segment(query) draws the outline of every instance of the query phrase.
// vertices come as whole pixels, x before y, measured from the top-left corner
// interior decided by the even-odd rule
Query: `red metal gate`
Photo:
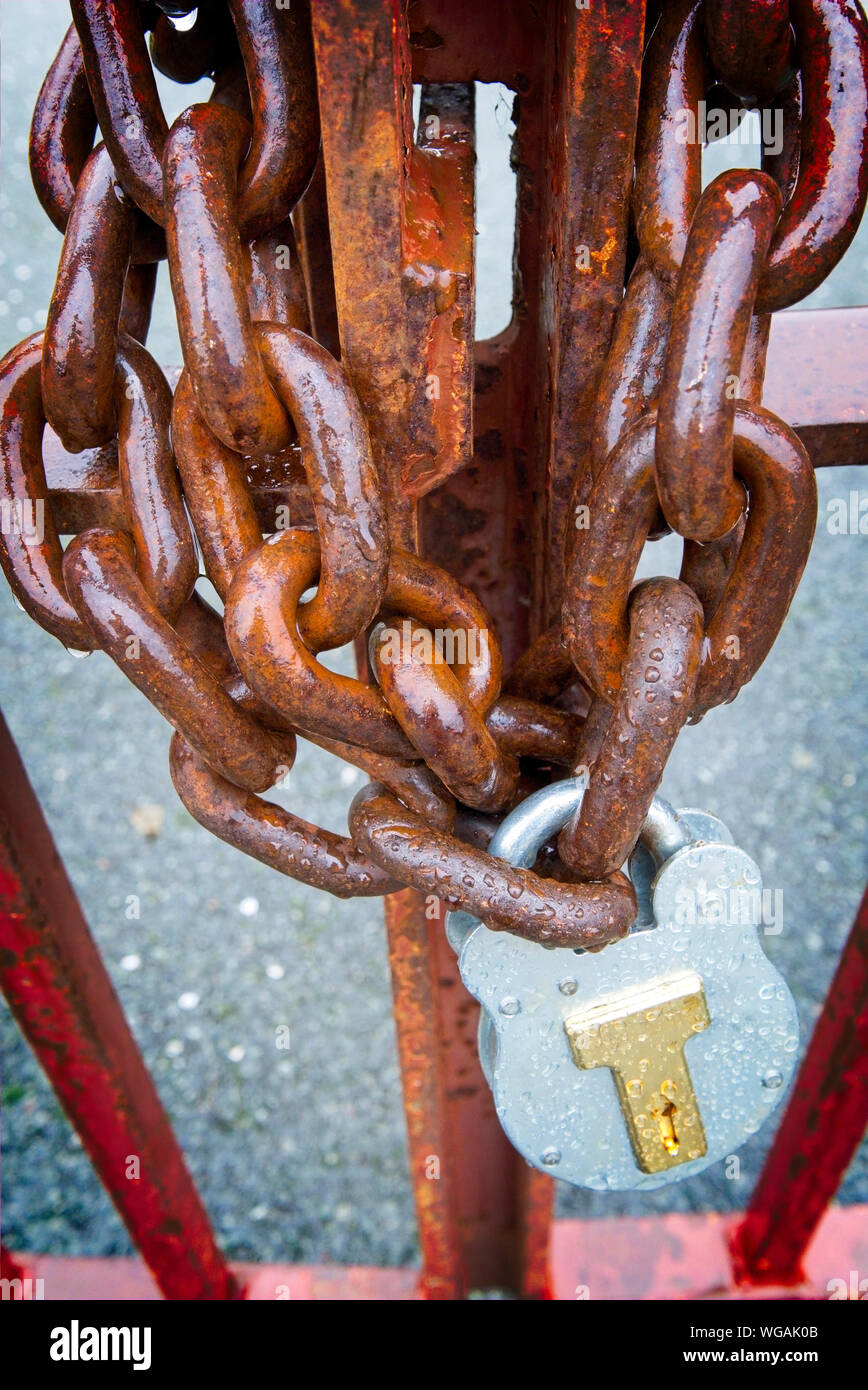
[[[465,0],[317,0],[313,14],[324,159],[295,216],[317,338],[339,351],[361,399],[400,540],[446,566],[477,593],[491,613],[510,663],[558,610],[558,564],[573,473],[589,444],[593,403],[623,283],[645,6],[598,0],[588,10],[565,0],[533,5],[468,5]],[[5,994],[164,1298],[302,1298],[459,1298],[475,1287],[504,1287],[530,1298],[576,1298],[593,1281],[595,1297],[700,1296],[799,1287],[822,1298],[829,1278],[868,1265],[868,1209],[829,1207],[868,1120],[868,903],[863,902],[762,1176],[744,1216],[665,1216],[636,1221],[552,1222],[554,1183],[525,1165],[501,1132],[476,1054],[476,1005],[464,991],[440,919],[430,920],[422,897],[410,889],[387,898],[386,916],[410,1156],[422,1251],[423,1271],[231,1267],[224,1260],[81,913],[5,725],[0,742],[0,977]],[[868,426],[859,402],[868,348],[868,309],[779,315],[774,320],[764,402],[795,425],[816,466],[868,460]],[[515,155],[518,197],[514,316],[502,334],[473,344],[473,82],[508,84],[522,102]],[[145,1269],[134,1262],[72,1261],[4,1254],[4,1277],[44,1276],[52,1297],[154,1297]],[[46,462],[58,529],[79,530],[109,514],[117,499],[82,476],[83,457],[60,452]],[[270,475],[256,491],[265,530],[293,483]],[[424,136],[412,143],[412,85],[420,84]],[[589,276],[577,265],[576,246],[602,247]],[[441,1156],[441,1181],[428,1181],[424,1164],[432,1152]],[[128,1153],[141,1154],[141,1175],[131,1182],[123,1171]],[[424,386],[433,372],[441,385],[433,403]]]

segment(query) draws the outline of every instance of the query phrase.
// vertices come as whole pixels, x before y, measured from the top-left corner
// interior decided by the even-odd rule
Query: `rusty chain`
[[[347,371],[314,337],[291,215],[311,179],[320,149],[316,79],[308,9],[256,0],[212,0],[183,33],[168,17],[195,7],[124,0],[71,0],[73,23],[43,84],[32,122],[30,160],[36,195],[65,240],[45,330],[11,350],[0,365],[2,498],[44,505],[44,531],[36,543],[10,527],[0,538],[0,563],[21,606],[70,650],[102,649],[174,726],[170,773],[183,804],[213,834],[290,876],[341,896],[386,894],[408,884],[535,941],[596,949],[628,931],[636,914],[634,890],[620,869],[634,844],[680,728],[736,695],[768,655],[805,567],[817,513],[813,467],[794,432],[760,405],[771,312],[799,301],[825,279],[854,237],[868,192],[868,37],[854,0],[671,0],[648,28],[636,142],[633,217],[637,248],[600,382],[589,454],[575,477],[562,616],[504,677],[498,640],[481,602],[441,567],[396,547],[362,409]],[[545,871],[511,868],[485,851],[494,820],[559,769],[587,772],[589,790]],[[61,543],[41,453],[46,425],[70,452],[110,445],[116,452],[123,515]],[[290,772],[298,736],[314,742],[372,777],[350,808],[348,838],[316,828],[261,795]],[[710,94],[724,90],[734,107],[782,114],[780,148],[764,146],[762,170],[731,170],[701,189],[701,139],[681,137]],[[167,257],[185,364],[173,392],[145,346],[158,261]],[[265,537],[249,479],[256,469],[299,458],[292,525]],[[633,583],[644,544],[672,530],[684,540],[681,576]],[[157,94],[154,68],[181,84],[211,78],[211,100],[191,106],[169,128]],[[362,656],[359,680],[326,669],[318,655],[354,640]],[[197,549],[225,609],[222,617],[197,594]],[[574,713],[553,702],[571,686]]]

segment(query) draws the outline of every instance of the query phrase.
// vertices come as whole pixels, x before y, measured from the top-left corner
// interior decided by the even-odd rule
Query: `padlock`
[[[784,1096],[797,1059],[800,1038],[793,996],[759,944],[762,890],[760,870],[715,817],[692,809],[677,811],[656,797],[629,865],[641,910],[631,934],[595,953],[548,947],[487,927],[464,911],[450,914],[446,925],[466,987],[481,1003],[479,1055],[503,1129],[527,1162],[569,1183],[598,1190],[649,1189],[690,1177],[730,1155],[759,1129]],[[585,781],[575,777],[552,785],[526,799],[504,819],[488,847],[493,855],[526,868],[581,804]]]

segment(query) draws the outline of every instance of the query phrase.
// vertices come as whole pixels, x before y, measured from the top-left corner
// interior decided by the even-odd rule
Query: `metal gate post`
[[[166,1299],[221,1300],[235,1296],[235,1283],[219,1249],[150,1074],[137,1047],[4,719],[0,716],[0,985],[13,1013],[79,1135],[103,1183]]]
[[[491,614],[509,664],[557,606],[558,590],[543,591],[543,575],[558,575],[572,478],[587,449],[595,391],[622,286],[645,4],[600,0],[588,11],[562,0],[539,5],[468,6],[464,0],[382,4],[353,0],[320,0],[312,10],[336,296],[343,361],[361,398],[390,502],[394,541],[439,561],[477,593]],[[414,1185],[428,1297],[457,1297],[471,1287],[501,1285],[535,1298],[549,1293],[547,1254],[554,1185],[521,1161],[500,1131],[475,1052],[477,1005],[466,995],[443,937],[440,905],[407,891],[388,901],[386,911]],[[518,189],[514,315],[505,332],[483,344],[473,342],[473,86],[473,81],[503,82],[517,94],[521,106],[514,152]],[[411,109],[413,82],[422,86],[419,137],[414,144]]]
[[[755,1284],[800,1284],[804,1278],[802,1258],[854,1155],[868,1123],[868,894],[866,890],[794,1086],[789,1104],[741,1225],[735,1232],[733,1247],[736,1278]]]

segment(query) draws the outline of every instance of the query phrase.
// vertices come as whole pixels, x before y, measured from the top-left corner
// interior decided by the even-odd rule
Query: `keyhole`
[[[653,1109],[663,1145],[669,1155],[675,1158],[679,1151],[680,1141],[675,1125],[675,1119],[677,1108],[673,1098],[677,1089],[671,1079],[663,1082],[660,1088],[663,1103],[657,1100]]]

